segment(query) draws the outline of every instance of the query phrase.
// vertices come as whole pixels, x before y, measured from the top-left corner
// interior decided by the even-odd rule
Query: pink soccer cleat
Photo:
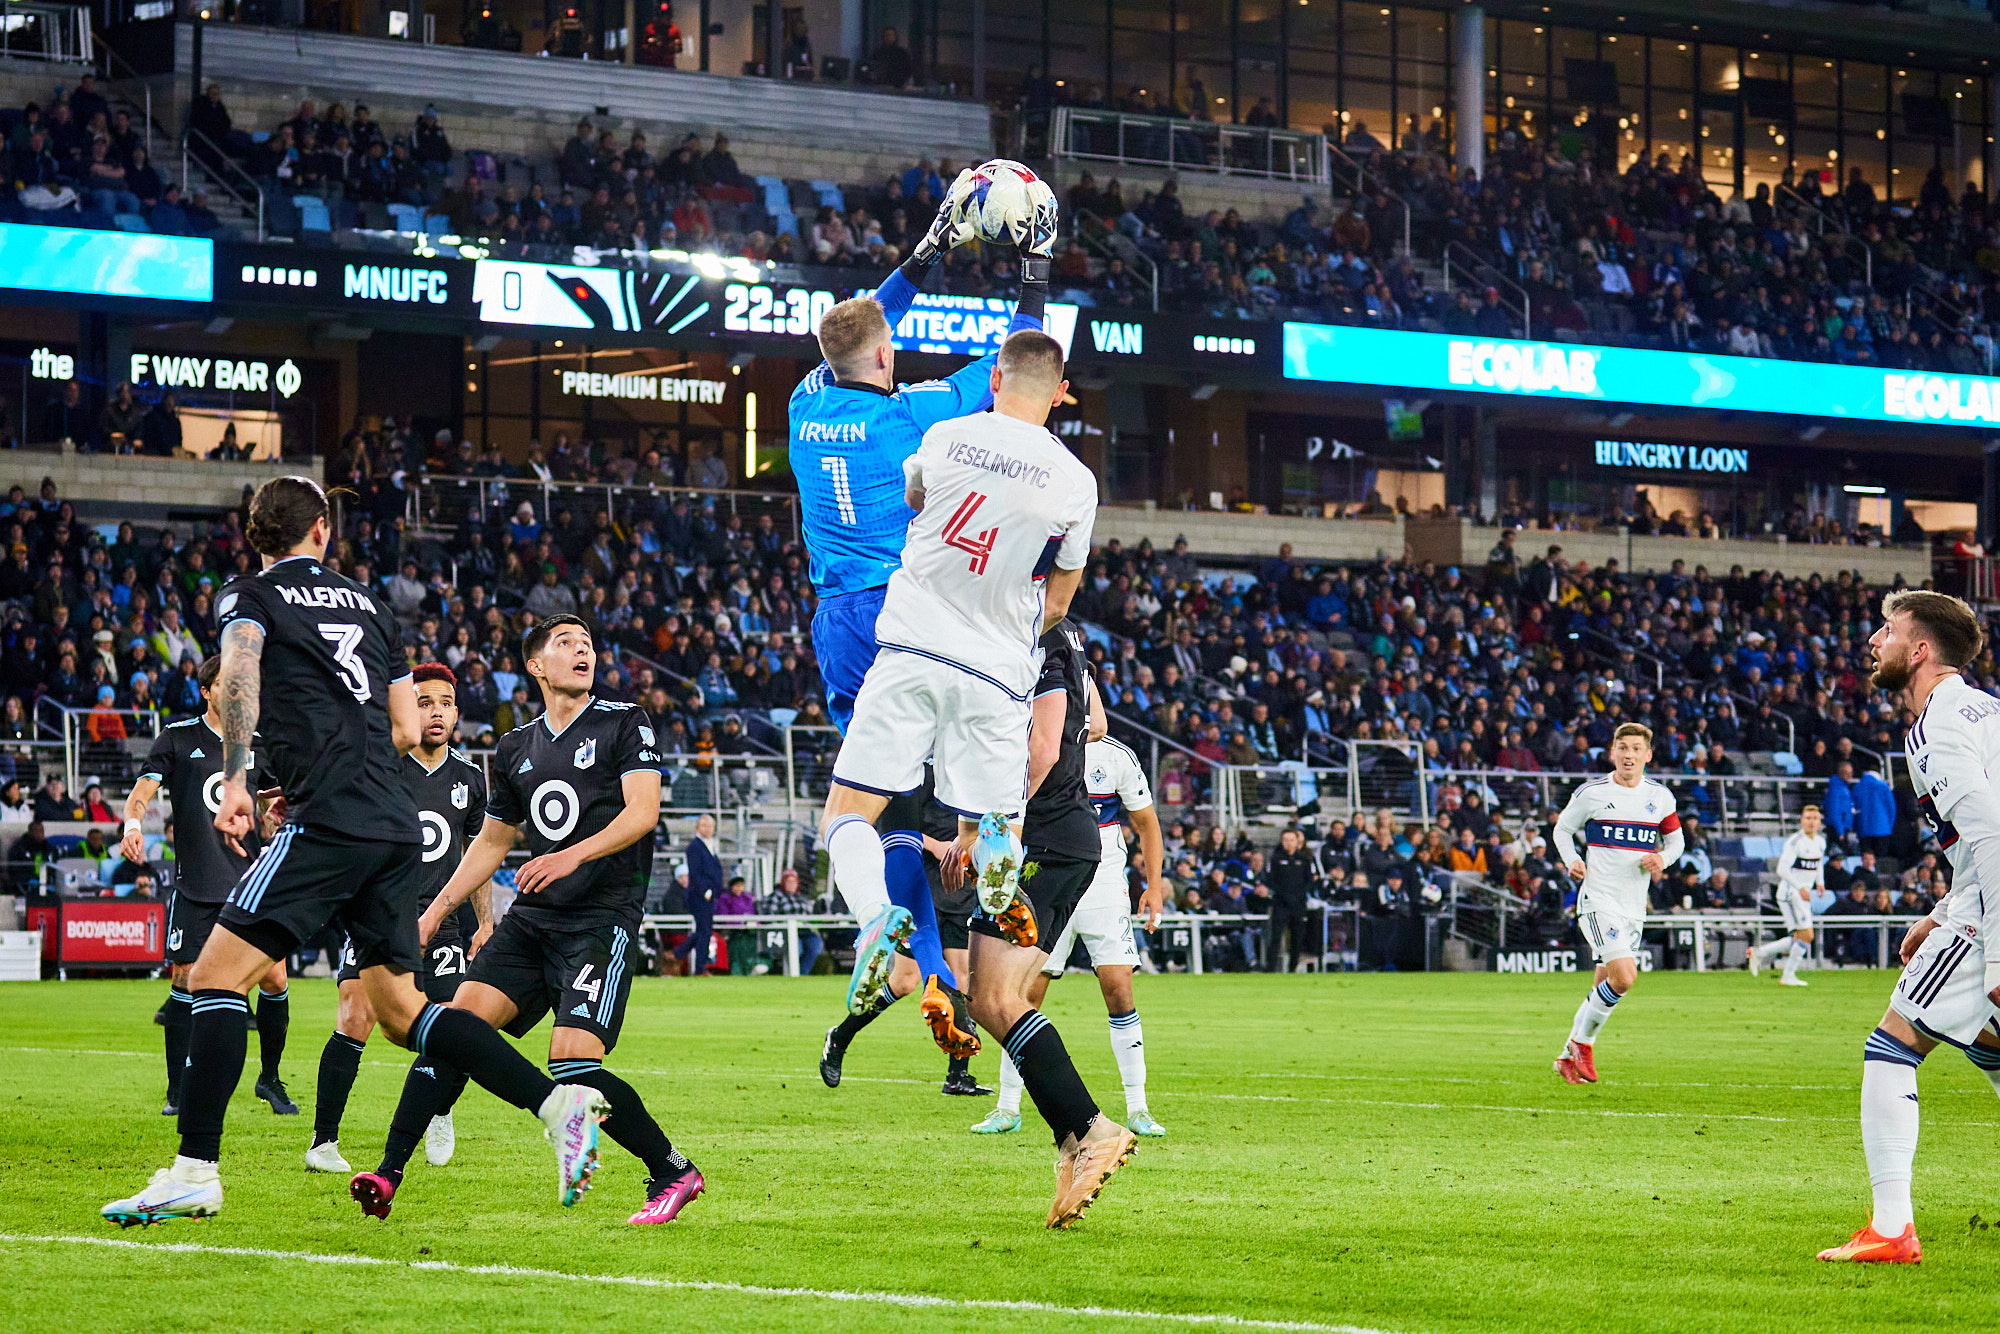
[[[361,1204],[365,1215],[386,1219],[390,1213],[392,1200],[397,1188],[395,1182],[384,1174],[370,1171],[355,1174],[351,1180],[349,1189],[351,1197]]]
[[[645,1207],[628,1219],[628,1223],[636,1225],[662,1224],[673,1221],[682,1209],[705,1190],[705,1182],[700,1172],[691,1166],[669,1182],[661,1183],[648,1178],[648,1201]]]

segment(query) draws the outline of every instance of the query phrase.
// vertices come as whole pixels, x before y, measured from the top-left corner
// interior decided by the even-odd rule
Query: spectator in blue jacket
[[[714,846],[716,826],[713,818],[705,813],[697,819],[695,837],[690,840],[686,853],[687,881],[684,907],[694,918],[694,929],[674,951],[676,959],[689,958],[692,976],[701,976],[707,971],[714,904],[724,889],[722,866]]]
[[[1855,781],[1852,763],[1841,762],[1833,776],[1828,779],[1823,814],[1828,831],[1837,839],[1845,841],[1854,829],[1856,814]]]
[[[1888,854],[1888,842],[1894,828],[1896,807],[1893,791],[1878,773],[1871,770],[1861,774],[1854,787],[1854,799],[1856,814],[1856,829],[1861,839],[1863,849],[1881,855]]]

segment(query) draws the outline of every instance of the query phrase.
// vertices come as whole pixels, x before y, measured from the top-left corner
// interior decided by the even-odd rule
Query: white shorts
[[[1100,862],[1099,869],[1049,953],[1042,972],[1052,977],[1061,975],[1077,938],[1082,940],[1093,968],[1108,966],[1138,966],[1141,960],[1135,940],[1125,862],[1106,859]]]
[[[1785,920],[1787,931],[1816,930],[1816,924],[1809,900],[1799,898],[1796,893],[1781,886],[1777,892],[1778,907]]]
[[[1622,959],[1635,959],[1641,944],[1641,923],[1639,919],[1602,909],[1593,909],[1578,913],[1578,924],[1590,945],[1595,963],[1603,965]]]
[[[1032,705],[1012,697],[994,683],[952,665],[918,654],[884,647],[869,668],[855,700],[854,713],[834,766],[834,778],[843,784],[884,795],[904,794],[921,787],[926,759],[935,764],[936,800],[970,819],[995,810],[1016,818],[1024,811]]]
[[[1903,971],[1891,1000],[1891,1009],[1928,1037],[1962,1046],[1968,1045],[1995,1018],[1995,1009],[1985,990],[1985,961],[1981,945],[1951,927],[1935,927]]]

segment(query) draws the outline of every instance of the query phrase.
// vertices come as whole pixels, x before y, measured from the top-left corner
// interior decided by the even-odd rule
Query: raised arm
[[[490,885],[493,877],[514,845],[518,827],[488,815],[478,836],[467,848],[451,878],[423,914],[419,924],[420,942],[427,943],[446,917],[477,890],[485,905],[485,913],[479,918],[482,929],[490,923],[491,913]],[[475,914],[481,911],[475,901]]]

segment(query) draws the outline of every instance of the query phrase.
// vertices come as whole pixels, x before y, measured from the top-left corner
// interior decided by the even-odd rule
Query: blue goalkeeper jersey
[[[912,512],[905,503],[904,461],[917,451],[926,431],[935,423],[986,409],[991,404],[990,375],[998,353],[976,360],[947,378],[904,386],[892,393],[867,385],[836,384],[831,367],[823,362],[798,385],[789,402],[790,464],[798,486],[812,582],[822,598],[884,586],[898,566]],[[893,330],[913,302],[918,289],[898,270],[875,293]],[[1010,331],[1041,327],[1040,320],[1015,314]]]

